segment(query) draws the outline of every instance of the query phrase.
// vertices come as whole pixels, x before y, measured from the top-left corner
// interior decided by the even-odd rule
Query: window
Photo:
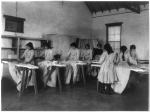
[[[16,17],[5,15],[4,14],[5,20],[5,31],[15,32],[22,33],[24,32],[24,23],[25,19],[23,18]]]
[[[110,43],[111,47],[112,45],[113,50],[119,49],[121,44],[121,31],[122,23],[120,22],[121,23],[116,23],[106,24],[106,26],[107,32],[106,30],[107,34],[107,42]]]

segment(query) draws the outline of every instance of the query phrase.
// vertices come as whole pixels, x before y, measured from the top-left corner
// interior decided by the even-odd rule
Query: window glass
[[[121,25],[119,26],[108,26],[108,41],[111,45],[114,50],[119,49],[120,48],[120,44],[121,38],[120,40],[121,36]]]

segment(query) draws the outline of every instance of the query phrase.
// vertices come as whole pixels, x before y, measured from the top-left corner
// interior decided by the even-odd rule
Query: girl
[[[86,44],[85,49],[83,52],[83,58],[85,61],[89,61],[92,60],[92,50],[90,49],[90,45],[88,44]]]
[[[93,60],[99,60],[101,55],[102,55],[103,52],[102,47],[102,46],[99,42],[97,45],[97,48],[94,48],[93,51]]]
[[[42,70],[42,80],[45,86],[47,85],[51,87],[55,87],[56,85],[56,76],[55,72],[52,71],[54,71],[51,66],[52,64],[52,62],[54,55],[51,45],[50,47],[48,43],[46,44],[45,44],[44,48],[45,48],[43,52],[42,52],[40,56],[43,57],[44,57],[45,60],[41,62],[38,63],[38,67],[39,65],[41,72]],[[51,77],[50,75],[50,79],[47,78],[49,78],[48,70],[52,72]],[[48,83],[47,81],[48,80]]]
[[[129,57],[128,64],[131,65],[137,65],[138,63],[138,58],[136,52],[136,46],[135,45],[131,45],[130,48]]]
[[[99,61],[99,62],[101,65],[101,66],[97,79],[98,77],[98,81],[100,82],[101,93],[110,94],[112,93],[111,84],[112,84],[117,81],[118,81],[114,65],[116,61],[116,56],[114,52],[113,54],[112,46],[111,48],[110,44],[105,44],[104,47],[104,51]]]
[[[98,43],[97,46],[97,48],[93,48],[93,60],[98,61],[99,61],[100,58],[103,52],[102,45],[103,44]],[[94,77],[97,77],[99,69],[100,68],[95,68],[93,67],[91,71],[92,71],[91,75]]]
[[[73,72],[73,82],[75,82],[77,77],[77,67],[76,62],[77,60],[78,62],[80,53],[76,46],[76,43],[73,43],[69,46],[71,47],[68,53],[66,60],[68,61],[66,75],[66,84],[69,84],[71,79],[71,75]]]
[[[128,53],[127,48],[126,46],[121,46],[119,56],[119,64],[123,64],[124,62],[124,64],[133,65],[137,65],[138,57],[137,59],[136,49],[135,45],[131,45],[130,47],[130,51]]]
[[[44,50],[45,51],[41,52],[40,57],[44,57],[45,60],[50,61],[53,59],[53,53],[51,45],[50,47],[48,43],[44,45]]]
[[[79,51],[76,46],[76,43],[72,43],[70,46],[69,52],[68,53],[66,61],[67,60],[75,61],[79,60],[79,53],[80,55]]]
[[[131,45],[130,47],[130,51],[128,52],[127,53],[127,48],[126,46],[122,46],[120,49],[119,58],[118,66],[116,66],[116,71],[118,78],[118,82],[112,85],[112,87],[114,91],[115,92],[121,94],[125,89],[129,80],[130,76],[130,65],[137,65],[137,56],[135,52],[135,45]]]
[[[21,55],[21,59],[24,59],[24,63],[29,63],[34,65],[34,48],[32,43],[30,42],[26,44],[26,49],[22,56]]]
[[[85,50],[82,51],[82,59],[88,63],[86,67],[86,74],[91,75],[91,68],[90,64],[92,59],[92,50],[90,49],[90,45],[88,44],[85,45]]]
[[[34,66],[34,48],[32,43],[30,42],[26,44],[26,49],[22,56],[21,55],[21,59],[24,59],[23,63],[29,64],[33,64]],[[15,64],[16,66],[16,63],[9,63],[9,70],[10,74],[12,77],[12,78],[15,82],[16,84],[17,82],[17,90],[20,91],[21,87],[22,74],[21,76],[21,73],[23,72],[19,72],[17,68],[16,70]],[[33,85],[34,81],[33,83],[33,77],[31,77],[31,79],[28,85]],[[30,75],[31,73],[27,74]],[[31,72],[33,73],[35,72]]]
[[[125,46],[121,46],[119,56],[119,60],[120,64],[122,62],[127,62],[128,57],[127,52],[127,47]]]

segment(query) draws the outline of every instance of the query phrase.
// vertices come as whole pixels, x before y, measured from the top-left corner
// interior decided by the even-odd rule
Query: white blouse
[[[45,60],[52,60],[53,58],[53,51],[50,49],[46,49],[45,52]]]
[[[34,50],[27,50],[29,49],[25,50],[25,51],[22,56],[22,58],[25,58],[25,60],[23,60],[27,63],[31,63],[35,60],[33,60],[34,58]]]
[[[68,53],[69,59],[69,60],[74,61],[80,60],[79,59],[80,51],[77,49],[70,49]]]

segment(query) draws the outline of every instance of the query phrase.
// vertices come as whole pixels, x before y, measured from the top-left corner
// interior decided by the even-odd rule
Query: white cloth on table
[[[145,72],[145,70],[143,70],[134,66],[129,66],[127,63],[123,62],[125,63],[120,63],[117,67],[116,65],[116,70],[117,76],[119,80],[119,81],[113,84],[112,83],[112,87],[114,91],[115,92],[121,94],[125,89],[128,83],[130,76],[131,70],[137,72]]]
[[[115,92],[121,94],[124,90],[125,89],[129,79],[130,75],[130,68],[127,63],[120,63],[117,67],[116,65],[116,70],[117,76],[119,81],[113,84],[112,83],[112,87],[114,91]]]
[[[21,89],[22,73],[23,72],[19,72],[16,67],[17,62],[13,62],[13,63],[10,62],[8,63],[9,67],[9,72],[12,78],[17,85],[17,90],[20,91]],[[32,86],[34,83],[33,79],[33,75],[32,75],[30,80],[27,86]],[[28,76],[31,75],[31,71],[28,75]]]
[[[42,80],[45,84],[49,74],[46,73],[48,73],[48,69],[51,70],[52,70],[52,68],[53,62],[51,61],[46,61],[46,60],[38,63],[39,68],[42,70]],[[56,87],[56,70],[54,70],[51,75],[50,79],[48,80],[47,85],[51,87]]]
[[[65,62],[67,64],[66,68],[67,72],[66,77],[66,84],[69,84],[71,79],[72,73],[73,75],[73,82],[75,82],[77,78],[77,65],[76,61],[69,61]]]
[[[92,71],[91,76],[96,77],[98,75],[98,71],[99,71],[101,66],[99,62],[97,61],[93,61],[91,65],[92,69]]]
[[[57,78],[56,74],[56,70],[53,70],[55,71],[51,74],[51,78],[52,79],[48,80],[47,85],[51,87],[56,87],[56,79],[57,81],[56,77]]]
[[[21,80],[22,76],[17,70],[15,64],[16,66],[17,62],[15,63],[8,63],[9,67],[9,72],[13,80],[18,84]]]
[[[136,62],[137,56],[135,53],[134,58],[132,57],[131,56],[129,52],[126,52],[124,55],[125,60],[124,61],[122,57],[123,55],[120,51],[119,56],[119,63],[116,67],[116,71],[117,75],[119,81],[114,84],[112,84],[112,87],[115,92],[121,94],[124,90],[125,89],[127,84],[130,77],[130,71],[133,70],[135,71],[139,69],[136,67],[130,66],[127,64],[133,65],[137,65],[137,60]]]

